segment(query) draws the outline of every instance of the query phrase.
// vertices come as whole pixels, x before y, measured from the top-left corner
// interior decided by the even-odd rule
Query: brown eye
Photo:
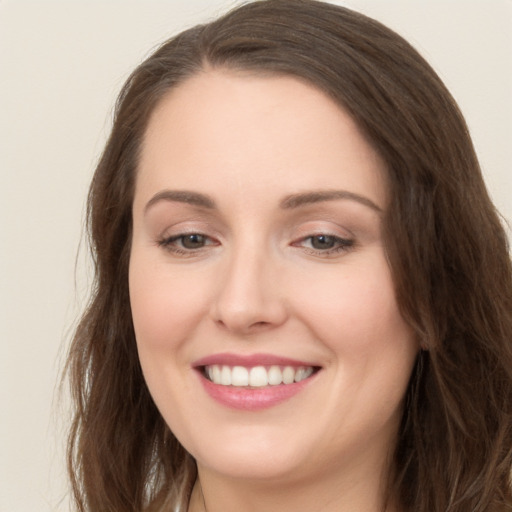
[[[320,257],[332,257],[350,250],[354,245],[354,239],[345,239],[338,236],[324,233],[320,233],[318,234],[311,235],[294,242],[292,245],[296,247],[302,247],[307,253],[319,256]]]
[[[337,238],[333,236],[327,235],[316,235],[311,237],[311,247],[318,250],[325,250],[332,249],[336,244]]]
[[[192,234],[182,235],[180,238],[182,247],[188,249],[196,249],[204,247],[206,243],[206,237],[203,235],[194,233]]]

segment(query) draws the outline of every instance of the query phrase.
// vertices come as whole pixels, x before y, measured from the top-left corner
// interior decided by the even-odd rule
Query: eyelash
[[[158,246],[179,256],[192,256],[206,246],[213,246],[219,244],[215,240],[208,236],[198,232],[192,232],[190,233],[183,233],[164,238],[158,241]],[[201,237],[205,242],[202,246],[194,248],[187,248],[183,246],[183,242],[186,237]],[[180,247],[177,243],[178,243],[182,246]]]
[[[327,233],[319,233],[317,234],[309,235],[292,244],[294,246],[302,246],[309,254],[318,255],[322,257],[326,257],[335,255],[349,251],[354,245],[354,240],[342,238],[338,236]],[[322,238],[330,239],[334,246],[326,249],[320,249],[312,247],[305,247],[301,245],[308,240],[312,245],[315,239],[319,239]]]
[[[353,239],[347,239],[327,233],[317,233],[303,238],[291,244],[294,247],[302,247],[309,254],[322,257],[327,257],[332,256],[349,251],[353,247],[355,243]],[[193,256],[206,247],[219,245],[219,243],[207,235],[197,232],[183,233],[164,238],[158,241],[158,246],[179,256]],[[304,245],[307,241],[313,246],[314,241],[322,238],[326,239],[334,245],[332,247],[321,249],[313,247],[308,247]],[[184,240],[188,237],[199,237],[204,243],[198,247],[190,248],[184,247]]]

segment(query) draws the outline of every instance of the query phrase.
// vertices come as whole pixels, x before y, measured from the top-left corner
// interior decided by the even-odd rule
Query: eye
[[[354,244],[354,240],[346,239],[333,235],[321,233],[319,234],[311,235],[300,240],[292,244],[293,246],[302,247],[306,249],[310,253],[322,256],[334,255],[343,252],[348,251]]]
[[[158,245],[172,252],[185,255],[199,251],[207,246],[218,245],[216,241],[206,235],[199,233],[184,233],[171,236],[158,241]]]
[[[334,248],[337,240],[335,236],[320,234],[322,235],[317,235],[309,237],[312,248],[319,250],[326,250]]]
[[[177,240],[179,240],[182,247],[186,249],[197,249],[203,247],[206,243],[206,238],[203,234],[191,233],[193,234],[180,235]]]

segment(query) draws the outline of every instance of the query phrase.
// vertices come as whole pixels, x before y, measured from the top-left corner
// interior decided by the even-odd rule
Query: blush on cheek
[[[196,293],[191,293],[187,283],[182,283],[179,279],[173,280],[164,275],[159,279],[154,279],[150,272],[137,272],[135,268],[131,274],[130,285],[130,301],[135,334],[139,350],[144,347],[161,356],[168,354],[187,341],[199,322],[197,314],[204,310],[200,304],[200,299]]]
[[[375,349],[388,339],[404,331],[405,325],[398,311],[392,289],[386,277],[386,272],[382,273],[376,264],[377,271],[372,275],[357,274],[357,269],[349,268],[347,273],[354,274],[342,279],[317,280],[307,283],[301,282],[292,295],[298,298],[304,318],[314,329],[318,337],[323,340],[331,340],[337,345],[336,349],[350,354],[359,353]]]
[[[180,338],[180,319],[179,304],[166,303],[162,303],[156,295],[152,294],[149,301],[140,296],[131,299],[132,314],[137,343],[139,344],[150,345],[155,349],[165,349],[176,339]],[[172,339],[168,334],[173,333]]]
[[[138,345],[145,344],[157,348],[161,345],[164,346],[168,341],[167,336],[169,331],[168,324],[172,323],[173,309],[172,305],[163,294],[153,287],[150,279],[144,279],[140,273],[132,272],[130,276],[130,303],[134,328]]]

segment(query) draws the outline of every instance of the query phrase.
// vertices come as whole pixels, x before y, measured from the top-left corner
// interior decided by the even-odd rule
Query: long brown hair
[[[88,228],[96,272],[91,301],[77,329],[69,355],[68,370],[76,410],[69,440],[68,464],[79,511],[130,511],[157,510],[163,506],[186,505],[196,474],[194,462],[167,427],[151,399],[138,362],[128,294],[128,270],[131,239],[131,208],[141,142],[150,114],[166,92],[207,66],[295,76],[317,86],[348,111],[387,164],[391,202],[384,221],[386,247],[401,312],[423,345],[404,402],[404,411],[389,481],[389,492],[406,512],[474,512],[512,510],[512,498],[509,478],[512,459],[512,272],[506,237],[498,216],[488,196],[465,122],[449,92],[425,60],[402,38],[378,22],[347,9],[310,0],[268,0],[249,3],[211,23],[184,32],[164,44],[132,73],[118,99],[112,132],[95,173],[88,197]]]

